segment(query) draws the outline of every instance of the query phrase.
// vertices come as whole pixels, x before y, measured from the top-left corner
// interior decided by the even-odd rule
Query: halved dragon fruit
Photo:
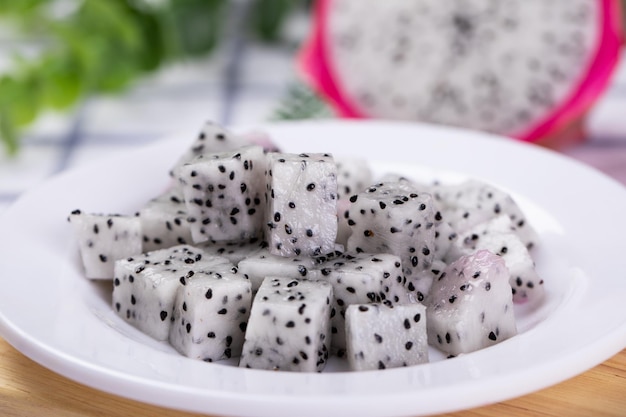
[[[334,251],[337,232],[337,171],[332,155],[315,153],[306,154],[268,153],[268,174],[267,191],[268,197],[266,238],[271,253],[283,256],[318,256]]]
[[[207,256],[199,249],[186,245],[179,245],[174,247],[145,253],[124,259],[116,261],[112,300],[114,311],[123,319],[143,332],[158,340],[168,340],[177,288],[189,278],[197,274],[210,274],[214,272],[230,272],[234,266],[225,258]]]
[[[247,146],[236,150],[219,153],[202,154],[178,168],[178,179],[182,186],[193,242],[243,240],[262,236],[264,225],[266,200],[264,196],[265,184],[266,158],[261,146]]]
[[[310,372],[321,371],[325,366],[329,355],[330,331],[330,308],[333,296],[332,286],[326,282],[282,277],[267,277],[263,282],[254,299],[246,332],[245,339],[239,366],[259,369]]]
[[[452,355],[472,352],[501,342],[517,334],[508,269],[501,257],[486,250],[480,250],[474,254],[460,258],[445,269],[433,283],[430,294],[426,301],[428,336],[429,343],[442,351]]]
[[[511,136],[528,141],[536,141],[554,134],[582,116],[606,88],[619,57],[621,34],[620,2],[613,0],[513,0],[504,2],[476,0],[453,2],[434,0],[403,1],[397,0],[318,0],[311,34],[299,57],[299,66],[304,77],[314,88],[326,97],[341,116],[357,118],[367,117],[421,121],[466,127]]]
[[[142,253],[142,243],[141,224],[138,216],[128,216],[116,214],[111,215],[88,213],[84,213],[79,210],[74,210],[68,217],[68,221],[72,224],[74,233],[78,246],[86,278],[94,279],[112,279],[114,275],[114,268],[116,260]]]
[[[347,356],[351,370],[358,371],[384,369],[421,364],[429,362],[425,306],[419,303],[390,306],[379,304],[355,304],[347,307],[346,316]]]

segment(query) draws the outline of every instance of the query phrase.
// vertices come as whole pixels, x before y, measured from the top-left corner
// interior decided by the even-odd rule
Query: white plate
[[[110,285],[91,282],[82,277],[66,215],[75,208],[100,212],[134,212],[144,201],[160,192],[168,181],[166,172],[187,144],[184,140],[169,140],[58,176],[23,196],[0,220],[0,283],[0,329],[2,336],[23,353],[56,372],[90,386],[132,399],[183,410],[239,416],[397,416],[447,412],[501,401],[552,385],[582,372],[611,357],[626,346],[626,283],[622,233],[626,232],[626,190],[616,182],[573,161],[537,147],[477,133],[416,125],[372,122],[319,122],[271,125],[266,127],[283,150],[295,152],[323,152],[368,158],[379,172],[390,168],[409,176],[474,177],[492,182],[514,193],[542,239],[537,252],[537,268],[546,281],[547,301],[538,310],[524,311],[518,308],[520,334],[496,346],[463,356],[413,367],[361,373],[337,372],[302,374],[252,370],[191,360],[176,354],[170,347],[147,338],[117,318],[110,307]]]

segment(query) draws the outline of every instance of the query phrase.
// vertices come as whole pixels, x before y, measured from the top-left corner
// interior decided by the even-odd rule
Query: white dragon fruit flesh
[[[210,362],[232,358],[240,356],[249,315],[252,299],[250,282],[243,274],[236,272],[236,267],[232,272],[196,273],[192,276],[183,279],[177,289],[169,335],[169,343],[185,356]]]
[[[332,286],[326,282],[282,277],[267,277],[263,282],[254,299],[247,327],[242,353],[239,364],[240,367],[271,370],[314,372],[323,370],[329,357],[330,339],[330,312],[333,295]]]
[[[476,252],[478,250],[488,250],[502,257],[509,271],[514,302],[519,304],[526,303],[534,304],[540,302],[545,295],[544,280],[536,273],[535,264],[528,250],[515,232],[515,228],[507,215],[502,215],[487,222],[477,225],[461,235],[459,241],[450,251],[448,255],[451,259]]]
[[[142,246],[142,252],[147,252],[183,244],[192,244],[192,240],[190,226],[187,220],[187,212],[181,187],[174,186],[162,194],[146,203],[138,212],[141,224],[143,245]]]
[[[266,236],[271,253],[283,256],[318,256],[334,251],[337,232],[337,175],[336,168],[332,155],[315,153],[306,154],[268,153],[268,196]]]
[[[332,351],[343,357],[346,347],[345,320],[346,309],[353,304],[380,303],[384,300],[395,298],[400,302],[402,297],[404,302],[409,302],[409,292],[404,287],[400,261],[397,256],[386,254],[342,254],[319,265],[319,271],[314,271],[312,275],[319,279],[331,284],[333,288],[334,300],[331,310]]]
[[[178,169],[178,177],[183,190],[193,242],[242,240],[262,236],[265,217],[265,181],[266,159],[261,146],[248,146],[232,151],[201,155]]]
[[[433,282],[426,304],[428,335],[429,344],[450,355],[456,355],[472,352],[501,342],[517,334],[512,298],[511,287],[509,283],[509,272],[502,257],[485,250],[480,250],[473,254],[462,257],[447,267]]]
[[[363,192],[352,196],[348,222],[353,231],[348,240],[347,250],[351,252],[380,253],[389,253],[400,257],[404,274],[407,280],[407,288],[412,291],[416,290],[416,276],[419,271],[429,268],[434,258],[435,218],[434,204],[431,195],[412,191],[399,182],[375,184]]]
[[[112,303],[114,310],[121,318],[146,334],[158,340],[168,340],[177,288],[187,279],[197,274],[229,271],[234,267],[229,261],[223,258],[205,256],[202,251],[187,245],[179,245],[174,247],[145,253],[124,259],[115,262],[115,275],[113,284]]]
[[[242,147],[257,145],[262,147],[265,152],[274,152],[278,151],[277,145],[273,144],[268,135],[261,132],[253,131],[239,134],[234,133],[223,127],[211,121],[206,121],[195,139],[181,156],[174,166],[170,169],[170,175],[176,179],[178,175],[178,169],[183,165],[193,160],[198,156],[203,154],[227,152],[236,150]]]
[[[419,303],[390,306],[382,304],[355,304],[348,307],[346,313],[347,357],[351,371],[375,370],[410,366],[429,362],[426,307]]]
[[[435,196],[440,206],[441,212],[446,221],[450,223],[456,232],[461,233],[480,223],[482,223],[504,214],[509,216],[515,228],[515,232],[528,248],[532,248],[538,240],[537,234],[527,220],[524,214],[512,197],[507,193],[496,187],[478,180],[473,179],[454,185],[442,185],[438,187]]]
[[[310,37],[301,51],[299,62],[304,79],[326,97],[340,115],[352,118],[362,117],[416,121],[445,124],[493,132],[530,141],[544,140],[579,118],[608,86],[613,70],[619,61],[622,32],[619,1],[595,0],[518,0],[496,1],[475,0],[453,1],[429,0],[318,0]]]
[[[193,245],[201,249],[206,253],[210,255],[224,257],[236,265],[243,260],[257,252],[262,248],[266,248],[268,243],[258,238],[252,238],[247,240],[223,241],[219,242],[211,241]]]
[[[304,256],[290,257],[285,257],[270,253],[269,248],[262,248],[254,252],[238,263],[238,268],[240,272],[247,275],[251,283],[253,292],[257,291],[267,276],[307,278],[309,274],[312,270],[317,268],[316,262],[313,258]]]
[[[92,279],[112,279],[114,274],[114,268],[116,260],[142,253],[142,232],[140,220],[137,216],[128,216],[115,214],[109,215],[102,214],[84,213],[79,210],[73,210],[67,220],[72,224],[74,235],[78,244],[80,255],[84,269],[85,277]]]
[[[448,264],[440,260],[434,260],[430,267],[417,273],[415,281],[416,286],[413,298],[422,303],[430,293],[430,290],[435,279],[444,271]]]
[[[348,238],[351,233],[351,229],[347,223],[348,211],[350,204],[349,198],[353,195],[364,191],[367,187],[373,183],[373,173],[367,161],[362,159],[346,158],[335,159],[337,170],[337,186],[338,190],[337,195],[338,199],[337,204],[337,209],[338,227],[336,240],[339,244],[346,245]]]

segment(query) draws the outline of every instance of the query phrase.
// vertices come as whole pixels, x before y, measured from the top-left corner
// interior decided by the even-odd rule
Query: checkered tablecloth
[[[253,126],[269,120],[290,85],[298,79],[293,65],[298,42],[286,42],[279,45],[263,45],[241,37],[234,37],[204,61],[179,63],[141,81],[123,95],[91,97],[69,114],[61,115],[45,114],[25,135],[18,157],[10,158],[0,152],[0,212],[10,205],[20,194],[55,174],[108,155],[126,151],[173,134],[193,138],[203,122],[208,118],[225,125],[240,125]],[[626,184],[626,61],[626,52],[612,87],[593,112],[587,123],[589,136],[584,143],[564,152],[594,166]]]

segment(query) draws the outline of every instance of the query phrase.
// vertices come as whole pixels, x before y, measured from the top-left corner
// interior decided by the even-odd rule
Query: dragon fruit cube
[[[254,299],[247,328],[239,366],[260,369],[309,372],[321,371],[325,366],[329,355],[330,329],[330,311],[333,295],[332,286],[326,282],[280,277],[267,277],[263,282]]]
[[[502,257],[509,271],[514,303],[520,304],[524,303],[535,304],[541,302],[545,295],[544,280],[536,273],[535,264],[526,245],[522,241],[519,235],[515,233],[516,229],[508,215],[502,215],[480,224],[476,225],[460,236],[459,240],[451,249],[448,256],[452,259],[473,253],[480,249],[488,250]]]
[[[233,266],[226,258],[204,256],[202,251],[187,245],[180,245],[170,248],[153,251],[116,261],[115,266],[115,276],[113,284],[112,302],[114,309],[121,318],[148,335],[158,340],[168,340],[172,317],[173,307],[177,289],[186,279],[193,276],[197,273],[226,272],[232,270]]]
[[[344,253],[328,260],[320,264],[318,270],[313,270],[312,275],[317,278],[328,282],[333,286],[334,302],[331,309],[331,316],[332,350],[340,357],[344,356],[346,347],[345,322],[346,309],[353,304],[379,303],[383,302],[390,305],[410,302],[411,294],[404,285],[404,279],[401,268],[401,262],[397,256],[388,254]]]
[[[68,221],[72,224],[75,237],[78,243],[79,250],[86,277],[92,279],[112,279],[114,274],[114,266],[116,260],[139,254],[142,252],[141,224],[139,218],[135,216],[92,214],[84,213],[79,210],[74,210],[68,217]]]
[[[264,215],[265,199],[263,194],[265,190],[265,155],[261,146],[250,146],[229,152],[201,155],[178,170],[179,180],[182,185],[192,236],[194,242],[243,240],[261,236],[265,219]]]
[[[517,334],[508,269],[502,257],[485,250],[480,250],[473,254],[462,257],[448,266],[433,283],[427,302],[427,323],[429,344],[448,354],[453,355],[472,352],[501,342]]]
[[[537,233],[528,222],[516,201],[509,194],[497,187],[478,180],[472,179],[459,184],[449,185],[442,185],[437,187],[436,196],[441,207],[442,214],[456,232],[462,233],[479,224],[490,220],[502,214],[507,215],[515,228],[515,232],[529,249],[534,246],[538,239]]]
[[[351,229],[348,224],[348,209],[351,203],[349,199],[352,195],[357,194],[365,190],[372,182],[373,175],[370,167],[367,161],[360,159],[343,158],[336,159],[337,175],[338,198],[337,206],[338,226],[336,242],[345,246],[351,233]]]
[[[266,277],[270,276],[281,277],[290,277],[307,278],[312,270],[317,267],[314,259],[309,257],[300,256],[296,257],[285,257],[270,253],[269,248],[262,248],[242,260],[238,264],[238,268],[240,272],[248,276],[251,283],[253,292],[257,291]]]
[[[179,168],[185,164],[188,163],[200,155],[233,151],[243,147],[254,145],[262,146],[265,152],[275,152],[279,150],[266,133],[262,132],[254,131],[242,133],[234,133],[219,125],[211,121],[206,121],[201,128],[199,133],[176,163],[170,170],[170,175],[177,179]]]
[[[179,245],[192,243],[191,231],[187,218],[188,216],[181,187],[174,187],[146,203],[139,211],[139,218],[141,223],[143,238],[142,252],[147,252]]]
[[[242,274],[235,272],[208,273],[197,273],[184,280],[185,284],[178,286],[172,315],[173,321],[169,334],[169,343],[185,356],[210,362],[240,356],[252,300],[249,280]]]
[[[430,267],[434,258],[435,218],[433,199],[429,194],[423,194],[409,188],[405,183],[397,182],[377,183],[365,191],[351,197],[352,204],[349,210],[349,224],[352,228],[352,233],[348,240],[347,250],[353,252],[378,253],[389,253],[400,257],[409,290],[415,291],[417,287],[416,277],[418,272]]]
[[[271,253],[283,256],[319,256],[334,250],[337,233],[337,182],[336,167],[332,156],[328,154],[304,154],[269,153],[268,157],[269,161],[267,190],[268,194],[267,224],[266,235]]]
[[[358,371],[384,369],[421,364],[429,361],[427,332],[426,323],[427,319],[425,306],[419,303],[390,306],[382,304],[356,304],[349,306],[346,312],[346,331],[347,357],[351,370]]]

